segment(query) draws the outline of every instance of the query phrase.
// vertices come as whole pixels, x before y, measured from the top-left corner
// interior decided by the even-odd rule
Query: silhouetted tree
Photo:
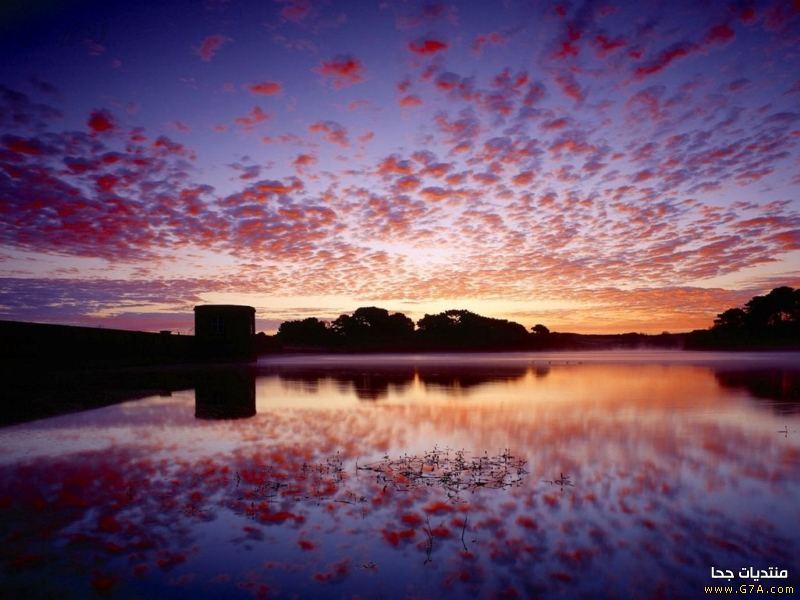
[[[756,296],[746,303],[745,308],[748,324],[752,327],[779,327],[792,322],[797,323],[800,319],[800,291],[787,286],[774,289],[765,296]]]
[[[531,332],[536,335],[547,335],[551,332],[547,327],[542,324],[536,324],[531,328]]]
[[[687,339],[687,346],[694,347],[764,348],[770,347],[781,348],[800,347],[800,290],[785,286],[771,290],[767,295],[754,297],[741,308],[731,308],[719,314],[710,330],[692,332]]]
[[[800,290],[796,290],[790,287],[785,286],[774,289],[764,296],[755,296],[745,304],[744,309],[738,308],[731,308],[718,315],[714,322],[714,329],[721,330],[733,330],[746,331],[751,334],[777,333],[783,331],[787,331],[797,327],[800,322]]]
[[[731,308],[718,315],[714,322],[714,328],[736,329],[744,327],[746,324],[747,315],[744,310],[737,308]]]
[[[281,324],[277,333],[277,339],[281,344],[289,346],[301,346],[324,347],[331,345],[334,341],[334,336],[331,330],[326,323],[321,321],[314,317],[310,317],[302,320],[288,321]]]
[[[425,346],[435,348],[479,349],[484,348],[515,348],[524,347],[528,341],[528,333],[523,325],[506,320],[484,317],[466,310],[450,310],[434,315],[426,315],[418,321],[418,336]]]
[[[360,307],[351,315],[343,314],[331,323],[331,330],[339,338],[340,342],[347,346],[367,347],[371,348],[381,346],[402,348],[406,346],[413,340],[414,332],[414,325],[413,321],[401,313],[390,314],[386,309],[375,307]]]

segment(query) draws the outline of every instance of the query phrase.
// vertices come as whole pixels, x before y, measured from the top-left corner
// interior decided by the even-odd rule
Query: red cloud
[[[563,118],[552,119],[542,123],[541,128],[547,130],[555,130],[560,129],[568,125],[568,119],[561,117]]]
[[[432,55],[445,50],[449,47],[449,44],[443,41],[431,38],[421,38],[408,44],[408,49],[415,54],[426,55]]]
[[[446,198],[453,193],[449,190],[441,187],[435,186],[427,187],[423,189],[419,192],[420,196],[429,201],[434,202],[438,202],[446,199]]]
[[[399,160],[393,155],[382,160],[379,164],[376,173],[384,178],[392,174],[409,175],[412,173],[412,166],[410,162],[406,160]]]
[[[585,97],[584,93],[572,74],[569,72],[563,72],[555,75],[555,80],[564,94],[578,102],[582,101]]]
[[[321,121],[311,124],[309,127],[309,131],[313,133],[322,133],[325,139],[331,143],[344,147],[349,146],[349,141],[346,129],[338,123],[333,121]]]
[[[659,72],[671,64],[674,60],[688,55],[693,52],[696,47],[694,44],[677,44],[663,51],[655,58],[645,65],[638,67],[635,72],[634,76],[639,79]]]
[[[480,53],[485,45],[501,45],[506,43],[507,39],[501,32],[489,32],[491,33],[477,35],[472,44],[473,52]]]
[[[564,59],[570,57],[577,57],[580,52],[580,48],[576,44],[581,38],[583,33],[580,27],[575,23],[569,23],[567,26],[566,31],[560,43],[558,50],[555,51],[553,55],[555,59]]]
[[[399,179],[395,182],[395,189],[401,192],[405,192],[412,191],[417,188],[421,185],[421,181],[416,176],[410,175],[411,176],[406,176]]]
[[[302,171],[306,167],[312,166],[317,163],[317,159],[314,155],[308,154],[300,154],[293,160],[292,164],[297,171]]]
[[[419,97],[415,95],[409,95],[402,97],[399,101],[400,106],[406,108],[421,106],[423,103]]]
[[[357,137],[358,141],[362,143],[366,143],[374,139],[375,135],[373,131],[369,131],[362,134]]]
[[[288,184],[279,181],[269,180],[264,180],[253,185],[253,188],[258,192],[265,195],[272,194],[278,194],[283,195],[288,193],[301,191],[304,187],[302,181],[295,177],[290,177]]]
[[[347,107],[349,111],[354,111],[370,106],[370,101],[363,99],[355,100],[348,103]]]
[[[195,53],[199,55],[202,60],[206,62],[210,61],[224,44],[232,40],[220,34],[214,34],[203,39],[199,47],[195,49]]]
[[[751,7],[747,6],[741,8],[738,12],[738,16],[741,21],[746,24],[750,24],[755,22],[757,16],[755,10]]]
[[[43,153],[44,147],[42,143],[35,139],[27,139],[15,136],[7,135],[2,138],[3,143],[7,149],[14,153],[34,156],[38,156]]]
[[[353,85],[364,81],[363,70],[363,65],[360,60],[349,55],[339,55],[330,60],[321,62],[313,71],[331,80],[332,85],[335,89],[339,89]]]
[[[664,92],[664,86],[652,86],[638,92],[628,99],[625,105],[627,109],[631,111],[631,116],[637,119],[647,118],[654,121],[660,120],[662,116],[661,97]]]
[[[281,11],[281,16],[286,20],[297,23],[305,19],[311,13],[311,6],[309,0],[279,0],[287,3]]]
[[[599,149],[594,145],[587,142],[574,132],[570,132],[563,135],[550,145],[549,150],[555,154],[563,152],[582,154],[589,154],[597,151]]]
[[[700,43],[684,42],[675,44],[664,50],[646,64],[637,68],[634,73],[634,78],[639,79],[660,72],[676,60],[704,50],[713,45],[729,43],[735,36],[735,32],[726,24],[722,24],[710,28]]]
[[[521,186],[525,186],[531,183],[534,178],[534,174],[530,171],[526,171],[518,174],[512,178],[513,185]]]
[[[786,231],[775,234],[771,236],[771,240],[781,246],[783,250],[788,251],[800,249],[800,229],[796,229],[794,230]]]
[[[592,45],[595,47],[597,56],[601,58],[614,51],[625,46],[626,42],[624,38],[620,37],[614,38],[610,38],[603,34],[598,34],[592,41]]]
[[[115,176],[108,174],[96,178],[95,181],[98,191],[103,192],[112,192],[117,184],[118,180]]]
[[[735,36],[735,32],[726,24],[723,24],[712,27],[707,33],[704,39],[704,44],[714,44],[719,43],[724,44],[732,40]]]
[[[452,163],[430,163],[422,170],[422,174],[440,178],[444,177],[453,167]]]
[[[248,89],[252,94],[263,95],[275,95],[280,93],[284,90],[282,86],[279,82],[269,81],[265,81],[248,85]]]
[[[462,78],[457,74],[450,72],[442,72],[437,78],[435,82],[436,87],[441,90],[446,92],[454,90],[464,83],[463,82]]]
[[[258,106],[254,106],[246,116],[240,117],[235,119],[235,123],[247,130],[251,130],[271,117]]]
[[[102,110],[94,110],[91,114],[87,122],[87,124],[93,133],[103,133],[112,131],[116,126],[113,117],[108,111]]]
[[[433,22],[442,21],[446,21],[452,24],[457,24],[458,13],[456,7],[437,0],[422,3],[422,6],[416,5],[411,12],[396,16],[396,27],[399,29],[412,29]]]

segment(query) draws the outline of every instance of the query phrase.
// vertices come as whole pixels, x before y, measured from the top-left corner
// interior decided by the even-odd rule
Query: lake
[[[705,586],[753,584],[800,587],[800,353],[700,353],[640,351],[620,352],[267,357],[254,366],[134,371],[86,378],[85,393],[117,404],[0,427],[0,592],[15,597],[274,597],[334,598],[701,597]],[[711,577],[712,568],[733,573],[732,580]],[[57,413],[61,392],[50,391],[49,403]],[[64,383],[72,407],[76,390]]]

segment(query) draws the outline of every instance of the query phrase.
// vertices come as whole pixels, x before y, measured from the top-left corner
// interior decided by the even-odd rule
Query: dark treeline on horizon
[[[333,351],[439,351],[482,350],[529,350],[580,347],[595,347],[603,345],[634,346],[647,342],[652,345],[677,347],[681,344],[680,338],[670,334],[654,336],[633,333],[609,336],[551,332],[545,325],[537,324],[528,331],[523,325],[509,320],[487,317],[465,310],[449,310],[435,314],[427,314],[416,322],[401,313],[391,313],[386,309],[375,307],[360,307],[350,315],[345,314],[330,322],[311,317],[282,323],[274,339],[280,349],[288,350],[321,349]]]
[[[226,341],[168,334],[7,321],[0,320],[0,356],[6,365],[35,364],[54,359],[53,365],[64,367],[130,364],[169,364],[219,360],[253,360],[256,355],[279,352],[376,352],[598,350],[620,348],[632,349],[649,347],[669,349],[722,350],[800,350],[800,289],[779,287],[762,296],[755,296],[742,307],[729,308],[718,315],[710,329],[652,335],[637,333],[611,334],[587,334],[552,332],[544,325],[538,324],[528,329],[513,321],[482,316],[466,310],[448,310],[435,314],[427,314],[416,322],[403,314],[376,307],[363,307],[328,322],[314,317],[283,322],[275,335],[245,333],[245,338],[236,340],[246,347],[246,351],[232,353],[226,350]]]
[[[774,289],[765,295],[754,297],[741,308],[730,308],[719,314],[710,329],[694,331],[687,335],[686,344],[689,348],[759,349],[763,348],[788,349],[800,349],[800,289],[785,286]]]
[[[284,347],[342,348],[367,350],[390,349],[394,350],[492,348],[501,347],[511,349],[528,347],[531,335],[522,325],[505,320],[485,317],[463,310],[450,310],[434,315],[426,315],[416,323],[402,313],[392,313],[379,307],[360,307],[350,315],[344,314],[329,323],[313,317],[282,323],[276,335],[277,341]]]
[[[427,314],[416,322],[403,314],[376,307],[363,307],[329,322],[313,317],[283,322],[268,349],[300,350],[309,349],[335,351],[404,351],[523,350],[631,347],[644,346],[699,349],[800,348],[800,290],[780,286],[764,296],[756,296],[742,308],[731,308],[719,314],[711,328],[685,333],[649,335],[638,333],[599,335],[551,332],[545,325],[537,324],[528,330],[521,324],[507,320],[482,316],[466,310],[449,310],[435,314]]]

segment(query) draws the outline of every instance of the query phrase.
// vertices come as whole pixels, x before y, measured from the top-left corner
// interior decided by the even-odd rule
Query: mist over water
[[[304,597],[577,597],[697,597],[711,583],[710,568],[781,567],[797,586],[800,527],[800,357],[796,354],[608,352],[528,354],[287,357],[263,359],[252,369],[218,368],[162,393],[97,409],[0,428],[0,586],[5,592],[82,597],[96,593],[120,596],[203,597],[299,596]]]

